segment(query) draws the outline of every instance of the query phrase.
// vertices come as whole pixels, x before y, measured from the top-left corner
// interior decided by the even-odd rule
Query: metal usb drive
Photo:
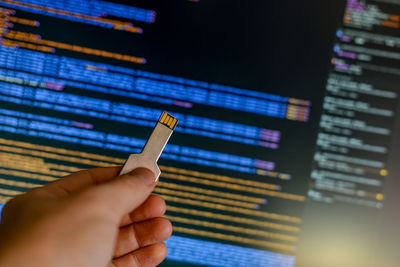
[[[161,172],[157,164],[157,162],[164,148],[177,125],[178,121],[179,120],[166,112],[163,112],[158,121],[151,135],[140,154],[131,154],[125,164],[119,175],[123,175],[137,168],[142,167],[150,169],[154,174],[157,181]]]

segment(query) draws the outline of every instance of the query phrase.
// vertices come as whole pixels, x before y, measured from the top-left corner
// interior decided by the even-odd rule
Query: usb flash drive
[[[161,172],[157,164],[157,162],[164,148],[177,125],[178,121],[179,120],[166,112],[163,112],[158,121],[150,137],[146,143],[141,153],[137,154],[131,154],[125,164],[119,175],[123,175],[137,168],[142,167],[150,169],[155,175],[157,181],[159,177]]]

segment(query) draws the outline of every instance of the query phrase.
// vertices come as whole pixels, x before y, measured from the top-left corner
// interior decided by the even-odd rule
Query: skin
[[[166,247],[162,242],[169,238],[172,232],[171,223],[166,219],[161,217],[166,209],[165,201],[161,197],[150,194],[156,185],[153,173],[146,169],[138,169],[128,174],[117,177],[121,167],[111,167],[86,170],[67,176],[45,186],[28,192],[9,201],[4,208],[0,225],[0,266],[17,267],[23,266],[28,267],[68,267],[72,266],[99,267],[142,267],[155,266],[162,262],[166,255]]]

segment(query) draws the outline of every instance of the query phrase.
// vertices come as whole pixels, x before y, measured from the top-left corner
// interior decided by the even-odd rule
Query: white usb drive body
[[[137,168],[143,167],[149,169],[154,173],[156,180],[158,180],[161,172],[157,164],[157,162],[163,150],[174,130],[178,122],[176,118],[166,112],[163,112],[158,121],[150,137],[146,143],[141,153],[137,154],[131,154],[125,164],[119,175],[123,175]]]

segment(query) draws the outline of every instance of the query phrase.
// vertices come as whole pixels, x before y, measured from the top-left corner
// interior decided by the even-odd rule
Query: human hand
[[[166,255],[166,247],[162,242],[171,235],[172,227],[168,219],[160,218],[164,213],[166,208],[164,200],[160,197],[155,195],[150,195],[156,183],[153,173],[146,169],[138,169],[128,174],[116,177],[120,171],[119,167],[88,169],[68,176],[42,187],[28,192],[9,201],[4,208],[0,225],[0,266],[14,267],[72,267],[102,267],[144,267],[157,265],[163,261]]]

